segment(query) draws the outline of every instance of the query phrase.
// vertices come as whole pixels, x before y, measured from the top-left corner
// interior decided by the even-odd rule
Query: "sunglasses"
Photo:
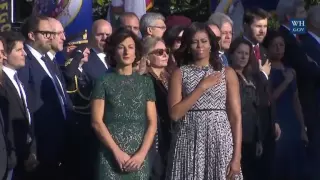
[[[165,52],[167,55],[170,53],[170,49],[166,48],[167,49],[157,49],[153,51],[150,53],[148,54],[153,54],[157,56],[163,56]]]

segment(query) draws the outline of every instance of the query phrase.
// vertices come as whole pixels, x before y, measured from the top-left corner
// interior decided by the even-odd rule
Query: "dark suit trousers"
[[[270,132],[266,137],[263,142],[263,152],[259,160],[258,161],[258,179],[261,180],[272,180],[272,172],[273,162],[275,155],[275,142],[274,135]]]
[[[256,174],[257,170],[258,160],[256,156],[256,143],[254,142],[243,142],[242,145],[242,153],[241,164],[244,180],[256,180],[257,175]]]

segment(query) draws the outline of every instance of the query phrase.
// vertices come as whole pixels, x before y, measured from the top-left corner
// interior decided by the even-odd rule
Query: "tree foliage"
[[[151,11],[159,12],[165,15],[169,15],[173,14],[178,15],[183,15],[188,17],[194,21],[204,21],[207,19],[211,12],[210,11],[210,1],[212,0],[153,0],[155,1],[155,5]],[[96,19],[105,18],[107,15],[108,7],[111,1],[112,0],[95,0],[93,6],[93,13],[94,19]],[[308,7],[314,5],[320,4],[320,0],[305,0],[307,8]],[[274,15],[270,22],[270,27],[272,28],[276,28],[277,26],[276,18]]]
[[[186,16],[190,18],[194,21],[202,21],[207,19],[207,18],[210,14],[209,5],[210,0],[155,0],[155,4],[151,11],[159,12],[165,15],[171,15],[173,14],[178,15],[182,15]],[[111,1],[112,0],[95,0],[93,4],[93,15],[94,19],[106,18],[107,14],[109,5]]]

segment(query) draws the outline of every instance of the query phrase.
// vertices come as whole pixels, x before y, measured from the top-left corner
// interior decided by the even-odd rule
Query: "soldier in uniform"
[[[95,153],[96,142],[96,138],[91,128],[90,119],[90,98],[93,87],[93,83],[82,69],[82,65],[87,62],[90,51],[88,47],[87,30],[74,36],[70,36],[66,41],[65,50],[66,61],[63,69],[63,73],[66,81],[67,91],[73,104],[74,118],[73,117],[72,128],[70,146],[69,160],[71,168],[69,173],[73,176],[69,178],[75,179],[84,180],[92,179],[93,175],[93,161]]]

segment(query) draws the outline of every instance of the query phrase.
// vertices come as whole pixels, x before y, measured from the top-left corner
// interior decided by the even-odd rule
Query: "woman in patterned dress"
[[[202,23],[194,23],[185,30],[182,39],[182,44],[178,51],[176,57],[181,59],[184,65],[173,72],[169,85],[168,104],[170,117],[177,123],[175,127],[171,148],[169,154],[169,160],[166,179],[170,180],[211,180],[242,179],[240,172],[241,146],[242,135],[241,118],[241,106],[239,94],[239,85],[236,73],[230,67],[223,67],[218,56],[218,40],[208,27]]]
[[[132,65],[136,59],[140,59],[141,46],[137,37],[129,30],[120,28],[110,36],[107,49],[107,53],[110,57],[110,65],[115,68],[110,72],[104,75],[97,83],[92,95],[92,125],[101,143],[96,178],[98,180],[146,180],[149,178],[150,170],[148,159],[148,152],[153,142],[157,126],[157,116],[155,104],[155,95],[152,80],[148,77],[140,75],[133,71]]]

